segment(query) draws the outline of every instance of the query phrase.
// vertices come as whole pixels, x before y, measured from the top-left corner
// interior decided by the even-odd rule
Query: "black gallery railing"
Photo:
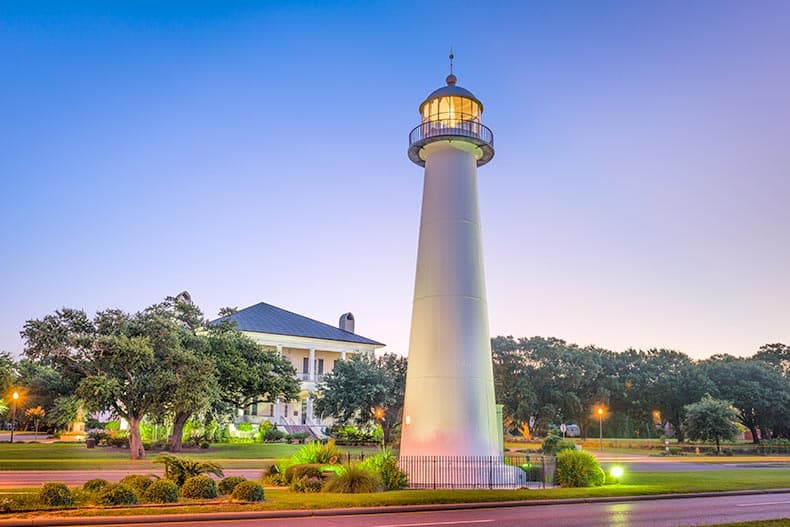
[[[409,475],[409,488],[491,489],[498,488],[544,488],[555,485],[556,458],[552,456],[534,455],[495,457],[487,456],[400,456],[399,461],[399,468]]]
[[[440,120],[438,121],[427,121],[417,126],[411,131],[409,136],[410,146],[420,144],[434,138],[453,136],[458,136],[475,139],[475,142],[481,145],[486,144],[493,146],[493,133],[487,126],[475,121],[455,121],[451,127],[448,120]]]

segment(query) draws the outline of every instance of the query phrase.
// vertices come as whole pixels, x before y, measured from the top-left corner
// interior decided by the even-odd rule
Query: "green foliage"
[[[263,438],[264,441],[271,442],[278,441],[284,438],[286,434],[281,430],[276,428],[272,428],[274,429],[267,430]]]
[[[208,473],[213,474],[223,478],[224,474],[221,468],[217,463],[205,461],[200,461],[189,458],[185,458],[163,453],[156,458],[153,462],[164,464],[165,470],[165,478],[174,481],[178,486],[182,486],[188,478]]]
[[[264,489],[259,483],[252,481],[244,481],[235,486],[232,492],[232,497],[236,500],[250,502],[259,502],[264,500]]]
[[[285,471],[285,480],[287,484],[291,484],[296,480],[307,477],[315,477],[320,478],[322,477],[321,466],[320,464],[298,464],[289,466]]]
[[[341,493],[368,493],[377,492],[382,490],[382,484],[378,477],[357,465],[350,465],[343,474],[327,479],[323,488],[324,492]]]
[[[120,484],[107,486],[98,493],[97,502],[98,504],[111,506],[116,505],[133,505],[138,503],[138,497],[134,489],[130,486],[118,483]]]
[[[236,429],[241,432],[251,432],[255,429],[251,423],[245,423],[247,422],[243,423],[240,423],[236,425]]]
[[[289,487],[291,491],[304,493],[319,492],[323,489],[324,481],[323,477],[313,476],[302,476],[292,481],[290,487]]]
[[[555,455],[564,450],[571,450],[576,448],[575,442],[562,439],[558,436],[554,435],[550,435],[543,440],[542,445],[542,452],[547,455]]]
[[[246,478],[238,476],[229,476],[231,477],[226,477],[219,482],[218,487],[219,492],[224,495],[230,495],[235,487],[239,484],[247,480]]]
[[[601,486],[605,480],[605,474],[595,457],[586,452],[573,450],[566,450],[558,454],[556,464],[556,479],[560,486],[567,487],[582,487]]]
[[[216,482],[208,476],[200,475],[188,478],[181,487],[181,494],[184,498],[191,499],[212,499],[218,497],[218,491]]]
[[[119,485],[124,485],[134,490],[137,495],[142,496],[147,489],[154,481],[153,476],[139,475],[128,475],[119,481]]]
[[[385,490],[396,490],[407,487],[408,481],[407,475],[399,469],[397,459],[393,454],[391,449],[386,448],[381,450],[376,455],[368,457],[358,464],[358,467],[375,475],[382,483]]]
[[[394,354],[385,354],[377,358],[362,354],[355,354],[348,360],[337,362],[331,374],[327,375],[319,388],[315,405],[316,412],[322,415],[331,416],[343,423],[354,421],[358,424],[375,424],[374,408],[384,409],[383,419],[378,422],[383,426],[385,442],[389,442],[393,432],[401,422],[405,384],[405,375],[407,362],[405,358]]]
[[[698,402],[686,406],[684,424],[688,437],[693,440],[712,441],[716,443],[717,451],[720,451],[720,441],[725,440],[732,440],[738,432],[737,424],[738,414],[727,401],[714,399],[707,395]]]
[[[143,498],[146,502],[155,503],[177,503],[179,496],[179,490],[175,482],[165,479],[161,479],[154,482],[144,491]]]
[[[39,491],[38,496],[39,502],[45,505],[59,507],[72,505],[74,501],[73,496],[69,488],[64,483],[56,482],[51,482],[49,483],[45,483]]]
[[[325,443],[318,441],[313,441],[306,444],[296,453],[291,458],[291,464],[331,464],[338,463],[342,458],[342,451],[336,445],[333,439]]]
[[[109,481],[103,479],[95,478],[97,479],[92,479],[85,482],[82,487],[83,491],[90,493],[96,493],[106,487],[110,485]]]

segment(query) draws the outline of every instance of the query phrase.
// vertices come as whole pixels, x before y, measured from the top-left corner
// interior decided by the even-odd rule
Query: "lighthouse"
[[[490,162],[494,155],[493,132],[482,123],[483,103],[469,91],[459,86],[453,72],[451,54],[451,70],[445,85],[432,92],[419,107],[422,122],[410,132],[408,154],[410,160],[424,168],[424,182],[407,372],[400,455],[402,460],[430,456],[484,456],[501,459],[495,402],[477,184],[478,168]],[[405,465],[414,484],[419,471]]]

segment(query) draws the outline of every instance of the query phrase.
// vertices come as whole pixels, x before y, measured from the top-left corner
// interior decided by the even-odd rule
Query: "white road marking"
[[[402,524],[397,524],[377,525],[373,527],[421,527],[426,526],[449,525],[471,524],[474,523],[489,523],[495,521],[492,519],[485,519],[481,520],[473,520],[457,521],[435,522],[416,523]]]
[[[779,501],[765,502],[746,504],[736,504],[735,507],[755,507],[771,505],[786,504],[790,504],[790,500],[785,500],[783,501]]]

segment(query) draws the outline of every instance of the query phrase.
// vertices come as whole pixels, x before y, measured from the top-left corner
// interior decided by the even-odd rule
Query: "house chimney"
[[[355,325],[355,321],[354,317],[352,313],[349,312],[341,315],[339,322],[339,328],[350,333],[354,333]]]

